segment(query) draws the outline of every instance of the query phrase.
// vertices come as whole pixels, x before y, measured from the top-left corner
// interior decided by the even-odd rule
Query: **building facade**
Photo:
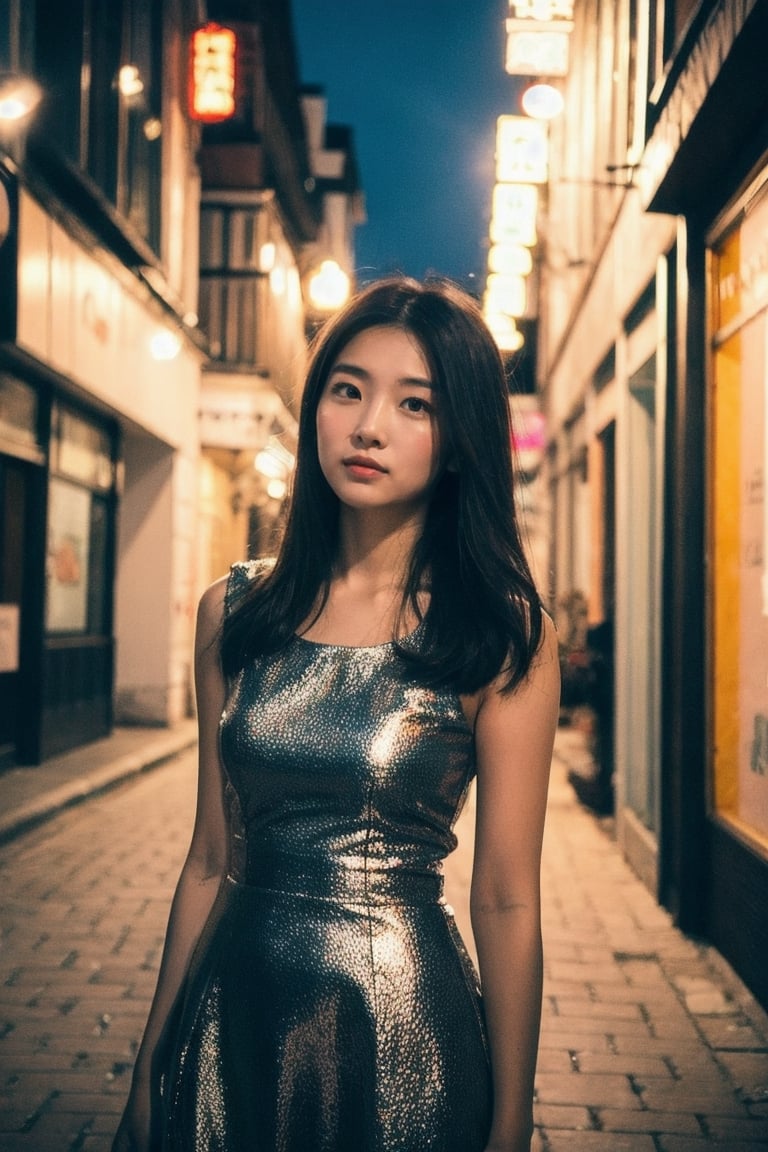
[[[325,200],[313,177],[288,7],[279,0],[225,4],[186,0],[78,0],[65,6],[49,0],[0,2],[0,766],[39,761],[109,733],[114,724],[170,725],[192,713],[191,659],[196,601],[202,588],[232,561],[264,548],[285,494],[306,352],[308,255],[321,256]],[[221,123],[203,125],[189,99],[197,81],[210,86],[212,73],[192,69],[193,33],[214,21],[225,22],[238,51],[233,109]],[[18,95],[33,95],[38,103],[19,116]]]
[[[236,560],[269,552],[274,545],[294,462],[298,413],[307,359],[307,343],[317,323],[328,316],[325,299],[314,304],[313,279],[324,269],[332,269],[343,285],[343,297],[330,302],[332,307],[344,302],[354,280],[354,229],[363,218],[360,184],[350,127],[326,124],[326,106],[320,88],[306,89],[300,82],[289,7],[278,0],[260,3],[218,0],[210,12],[237,36],[237,74],[249,80],[236,85],[234,114],[224,122],[203,127],[201,154],[200,328],[208,338],[209,358],[203,368],[201,406],[202,487],[200,505],[199,568],[209,581],[221,575]]]
[[[198,16],[196,5],[180,0],[159,7],[147,2],[84,0],[70,5],[12,0],[2,6],[2,72],[34,83],[40,102],[26,118],[2,120],[0,179],[7,223],[0,253],[2,331],[0,335],[0,521],[3,531],[0,598],[5,624],[1,745],[5,759],[31,763],[108,733],[114,721],[169,724],[189,712],[189,654],[195,586],[193,558],[198,446],[197,415],[201,349],[195,334],[199,181],[195,162],[196,130],[185,115],[187,29]]]
[[[551,430],[547,471],[553,511],[551,569],[553,599],[584,591],[592,626],[605,625],[613,635],[613,763],[617,833],[627,858],[683,928],[711,939],[765,1004],[768,1000],[768,920],[762,911],[768,904],[768,639],[767,396],[768,99],[761,48],[768,35],[768,4],[763,0],[639,3],[583,0],[574,5],[564,113],[550,128],[550,166],[542,244],[538,374]]]

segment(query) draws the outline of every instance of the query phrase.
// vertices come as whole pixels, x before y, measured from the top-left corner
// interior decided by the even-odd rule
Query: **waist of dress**
[[[233,870],[229,878],[242,887],[267,890],[278,893],[355,904],[435,904],[443,899],[443,875],[437,868],[408,866],[398,862],[383,861],[379,858],[353,865],[278,854],[251,855],[242,869]]]

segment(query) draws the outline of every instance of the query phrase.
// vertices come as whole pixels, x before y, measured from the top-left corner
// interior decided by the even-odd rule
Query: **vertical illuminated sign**
[[[496,151],[496,179],[503,182],[541,184],[546,183],[548,174],[548,138],[546,124],[526,117],[504,115],[497,118]]]
[[[204,123],[216,123],[230,118],[235,113],[235,64],[237,43],[235,34],[232,30],[213,23],[209,23],[195,30],[192,36],[191,45],[189,108],[191,117]]]

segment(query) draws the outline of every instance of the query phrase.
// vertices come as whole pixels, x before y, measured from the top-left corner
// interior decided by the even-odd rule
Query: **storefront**
[[[3,763],[33,762],[109,733],[112,721],[113,651],[112,617],[117,463],[117,426],[53,395],[50,388],[3,369],[0,373],[0,523],[3,545],[0,557],[0,628],[4,637],[0,653],[2,712],[0,748]]]
[[[708,239],[710,255],[709,286],[711,308],[709,541],[711,561],[708,582],[709,662],[709,741],[711,839],[709,929],[713,940],[765,1001],[768,996],[768,919],[764,913],[768,896],[768,501],[765,494],[768,475],[768,173],[766,169],[722,216]]]
[[[108,733],[115,722],[167,725],[190,713],[193,609],[198,592],[196,529],[200,352],[144,283],[93,242],[55,204],[39,199],[6,172],[3,178],[8,200],[8,227],[0,250],[4,291],[0,325],[0,764],[35,763]]]
[[[590,541],[589,617],[615,625],[614,760],[616,834],[625,856],[683,931],[713,942],[759,999],[768,1005],[768,502],[768,91],[765,82],[768,4],[752,2],[635,6],[629,27],[602,1],[596,6],[576,5],[574,35],[584,46],[571,60],[562,121],[552,120],[539,370],[553,442],[547,463],[553,503],[553,560],[558,594],[585,576],[580,540]],[[577,498],[578,448],[584,443],[593,515],[590,535]],[[594,82],[610,76],[619,114],[613,119]]]

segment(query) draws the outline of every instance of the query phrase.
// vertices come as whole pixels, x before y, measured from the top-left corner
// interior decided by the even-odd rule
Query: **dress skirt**
[[[474,972],[446,904],[436,901],[417,905],[388,900],[370,904],[273,891],[229,882],[223,910],[193,963],[170,1064],[164,1076],[162,1152],[483,1152],[490,1122],[490,1075],[481,1001]]]

